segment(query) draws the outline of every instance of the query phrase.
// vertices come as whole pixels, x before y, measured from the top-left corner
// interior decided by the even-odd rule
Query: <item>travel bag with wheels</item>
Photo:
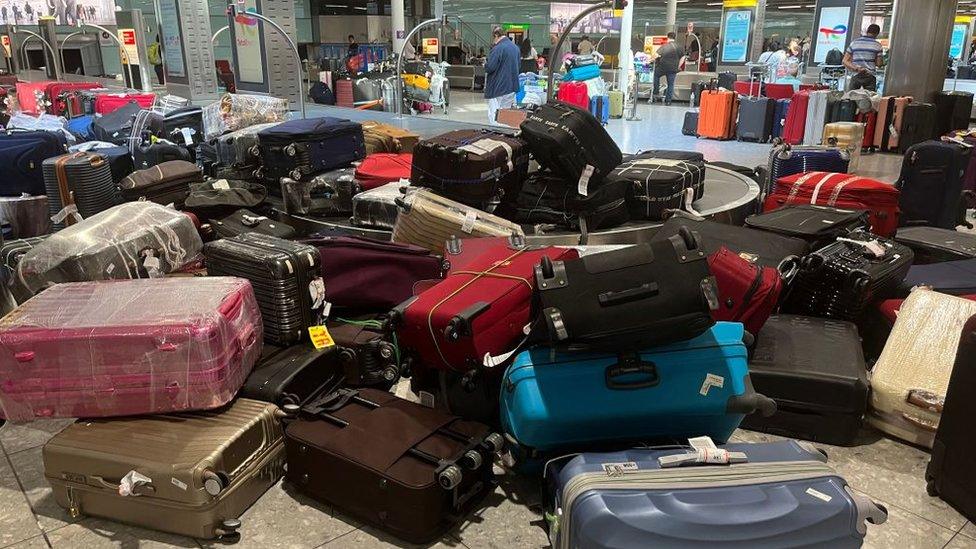
[[[96,114],[105,115],[113,112],[129,104],[134,103],[138,105],[143,109],[150,109],[155,102],[157,96],[153,93],[128,93],[116,94],[100,94],[95,97],[94,102],[94,109]]]
[[[869,387],[858,328],[850,322],[784,314],[771,316],[761,331],[757,332],[756,341],[749,364],[750,376],[756,391],[776,401],[778,411],[768,418],[754,414],[743,419],[742,428],[826,444],[845,446],[854,444],[859,433],[867,407]]]
[[[850,166],[851,156],[849,152],[838,147],[830,146],[794,146],[786,144],[782,144],[771,148],[768,165],[768,185],[764,186],[764,196],[772,192],[778,180],[784,177],[812,172],[848,173]]]
[[[45,480],[52,486],[54,500],[72,516],[91,516],[194,538],[215,539],[231,544],[241,538],[239,517],[283,476],[285,456],[279,409],[274,405],[254,400],[238,399],[227,407],[206,413],[164,415],[108,420],[81,420],[69,426],[46,443],[42,450]]]
[[[857,111],[857,102],[851,99],[837,99],[828,102],[828,109],[826,123],[828,124],[842,122],[853,122]]]
[[[341,167],[365,157],[365,144],[361,125],[357,122],[331,117],[322,117],[286,121],[258,132],[259,147],[263,169],[262,176],[266,179],[276,182],[284,176],[297,180],[303,180],[322,172]]]
[[[676,215],[666,221],[651,238],[652,243],[666,240],[678,234],[682,227],[686,227],[697,234],[704,250],[707,255],[712,255],[724,247],[758,266],[777,268],[785,261],[801,258],[810,252],[810,243],[800,238],[776,234],[747,227],[739,227],[683,215]]]
[[[50,216],[53,220],[53,229],[58,230],[77,221],[79,215],[83,218],[87,218],[121,203],[121,197],[112,176],[111,168],[108,161],[97,153],[77,152],[46,159],[43,164],[43,169]]]
[[[791,103],[791,99],[777,99],[775,102],[775,107],[773,121],[773,126],[771,136],[772,139],[783,138],[784,130],[785,125]]]
[[[909,270],[902,285],[902,290],[907,291],[915,287],[922,286],[929,287],[939,292],[957,296],[961,295],[976,294],[976,259],[966,259],[932,264],[913,265]]]
[[[190,184],[190,191],[185,201],[184,210],[191,212],[202,220],[223,218],[240,209],[250,209],[258,207],[264,203],[267,196],[267,189],[262,185],[244,181],[220,179],[209,179],[201,183]]]
[[[133,125],[136,117],[143,109],[137,103],[132,102],[108,114],[95,118],[92,128],[92,132],[99,141],[111,142],[117,145],[128,145],[128,139],[132,137]],[[155,128],[159,131],[163,128]]]
[[[317,349],[306,343],[287,346],[264,344],[260,357],[241,388],[239,397],[267,402],[282,406],[289,404],[300,405],[318,393],[337,389],[343,381],[339,350],[336,346]]]
[[[70,152],[92,152],[100,155],[107,160],[110,166],[113,180],[117,184],[134,171],[133,160],[132,155],[128,147],[111,144],[112,143],[90,141],[69,148]]]
[[[689,111],[685,113],[682,129],[682,135],[698,137],[698,129],[700,114],[698,111]]]
[[[832,98],[836,98],[839,92],[835,92],[826,90],[816,90],[809,93],[808,109],[805,124],[803,145],[819,145],[822,141],[822,134],[824,125],[828,122],[827,116],[828,112],[828,104]]]
[[[498,215],[521,224],[552,224],[575,230],[591,231],[618,226],[628,221],[630,217],[627,201],[632,186],[630,181],[620,179],[608,181],[589,191],[586,196],[579,194],[575,182],[568,182],[562,177],[547,171],[538,171],[528,176],[517,195],[502,202],[495,211]]]
[[[628,158],[610,173],[608,181],[622,180],[630,183],[631,188],[628,198],[631,217],[638,219],[664,220],[673,210],[681,210],[704,194],[705,166],[703,161],[690,159],[684,160],[674,160],[667,158],[668,154],[657,154],[657,151],[648,151]]]
[[[785,236],[803,239],[815,248],[832,243],[838,237],[845,236],[855,230],[862,229],[867,230],[870,226],[868,212],[863,210],[849,210],[823,206],[801,204],[747,217],[745,221],[746,227]]]
[[[899,140],[905,108],[912,102],[913,98],[909,96],[883,96],[878,109],[878,114],[874,139],[874,145],[877,150],[884,152],[898,151]]]
[[[356,387],[372,386],[382,389],[388,389],[395,385],[404,371],[404,364],[387,316],[383,315],[357,315],[347,318],[333,314],[326,324],[330,334],[336,343],[343,381],[347,386]]]
[[[260,150],[258,146],[258,132],[271,128],[279,124],[279,121],[254,125],[219,136],[216,140],[216,149],[218,162],[223,166],[234,167],[252,166],[256,168],[260,163]]]
[[[799,91],[793,95],[785,119],[782,134],[782,138],[785,143],[791,145],[801,145],[804,141],[804,136],[806,125],[806,120],[810,96],[810,92],[806,91]]]
[[[960,91],[943,91],[936,93],[934,98],[936,110],[934,115],[935,123],[934,136],[945,135],[953,131],[968,129],[972,111],[974,98],[973,93]]]
[[[59,81],[48,84],[45,90],[45,99],[50,102],[47,109],[47,113],[57,116],[62,116],[68,118],[82,114],[83,110],[78,93],[80,91],[93,89],[101,87],[100,84],[92,82],[65,82]]]
[[[618,90],[611,90],[608,92],[609,102],[609,118],[616,119],[623,118],[624,110],[624,96],[622,91]]]
[[[836,122],[825,125],[823,132],[823,146],[835,147],[848,152],[850,159],[848,169],[848,173],[857,173],[859,166],[865,133],[865,124],[858,122]]]
[[[702,102],[699,115],[698,137],[723,140],[733,139],[736,134],[736,125],[739,101],[733,91],[719,90],[707,90],[702,93]]]
[[[912,249],[915,255],[914,265],[947,262],[968,259],[976,259],[976,235],[971,233],[933,227],[918,226],[914,227],[903,227],[899,229],[895,237],[896,241]]]
[[[287,177],[281,179],[279,189],[285,211],[290,214],[329,216],[348,216],[353,210],[353,198],[362,192],[362,188],[355,176],[356,168],[348,167],[322,173],[307,180],[297,180]]]
[[[193,106],[187,106],[175,109],[166,113],[163,119],[165,130],[164,138],[168,140],[186,147],[192,151],[204,140],[202,108]]]
[[[6,196],[37,195],[44,195],[46,190],[42,167],[45,160],[65,154],[67,150],[64,134],[39,130],[40,131],[14,131],[0,132],[0,195]]]
[[[539,164],[571,181],[577,181],[581,191],[587,190],[590,184],[596,185],[622,162],[622,155],[617,145],[598,121],[586,109],[560,102],[551,102],[530,112],[520,126],[522,139],[528,142],[530,151]]]
[[[935,118],[937,113],[935,105],[930,103],[923,103],[913,102],[904,107],[901,129],[899,133],[898,152],[904,154],[911,146],[931,139],[939,134],[935,134],[936,124]]]
[[[517,224],[502,218],[440,196],[426,189],[417,189],[407,193],[396,202],[400,210],[393,228],[391,241],[417,245],[436,253],[441,253],[447,240],[452,236],[460,238],[475,238],[489,236],[499,236],[506,237],[514,234],[524,235],[522,228]]]
[[[145,143],[137,145],[132,150],[134,169],[145,169],[170,161],[179,160],[189,162],[194,162],[194,157],[190,150],[183,146],[164,140],[160,140],[150,144]]]
[[[122,198],[128,201],[133,201],[143,199],[165,205],[172,203],[178,208],[183,207],[191,185],[204,182],[202,173],[197,165],[184,160],[175,160],[162,163],[147,169],[137,170],[119,182]]]
[[[294,227],[286,223],[275,220],[246,209],[240,209],[222,218],[209,220],[210,227],[218,238],[228,238],[247,233],[258,233],[283,239],[289,239],[294,238],[296,232]]]
[[[420,141],[420,136],[409,130],[376,121],[363,121],[362,123],[367,155],[380,152],[393,153],[411,153],[416,144]]]
[[[285,480],[301,492],[342,512],[411,543],[431,542],[452,527],[495,488],[492,467],[495,453],[502,450],[504,442],[500,435],[490,432],[485,425],[460,419],[399,398],[385,391],[365,388],[342,390],[316,398],[302,406],[295,419],[288,422],[285,429],[287,471]]]
[[[777,102],[765,97],[741,97],[739,104],[739,122],[737,126],[737,137],[739,141],[748,141],[762,143],[769,141],[772,135]]]
[[[413,155],[409,153],[374,153],[366,156],[354,169],[354,176],[361,189],[366,190],[374,189],[387,183],[410,179],[413,160]]]
[[[352,224],[359,227],[381,228],[389,230],[393,229],[400,212],[400,208],[397,204],[398,200],[402,201],[406,192],[412,192],[415,188],[398,181],[387,184],[368,191],[360,192],[351,197]]]
[[[758,334],[768,318],[778,308],[781,294],[785,285],[777,268],[756,265],[734,252],[723,247],[708,256],[709,270],[715,278],[719,305],[711,314],[716,321],[726,321],[741,322],[750,334]]]
[[[966,209],[968,205],[963,195],[963,179],[973,148],[956,144],[937,141],[925,141],[909,148],[905,153],[901,172],[895,186],[900,192],[901,225],[908,227],[915,225],[928,225],[951,230],[966,223]]]
[[[590,98],[589,110],[597,119],[602,124],[607,124],[610,117],[610,113],[609,109],[610,105],[610,100],[609,95],[598,95]]]
[[[3,237],[4,243],[16,239],[34,237],[48,234],[51,230],[50,212],[48,205],[48,197],[44,195],[32,196],[24,194],[18,197],[0,197],[0,220],[2,220]]]

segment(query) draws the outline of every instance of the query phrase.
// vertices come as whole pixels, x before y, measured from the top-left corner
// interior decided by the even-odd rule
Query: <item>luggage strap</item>
[[[839,198],[840,194],[847,185],[859,179],[859,176],[853,176],[837,184],[834,188],[827,202],[827,206],[834,206]]]
[[[824,175],[820,182],[816,185],[811,202],[811,204],[815,204],[820,187],[829,179],[834,175],[834,173],[810,172],[800,177],[793,185],[788,196],[787,201],[790,202],[794,199],[805,184],[819,175]]]
[[[358,395],[360,391],[351,389],[339,389],[306,404],[302,409],[305,412],[317,416],[323,413],[330,413],[342,408]]]
[[[58,158],[55,162],[55,169],[60,198],[62,205],[62,210],[51,219],[56,223],[64,222],[67,225],[72,225],[80,220],[75,202],[73,193],[68,186],[68,179],[66,169],[67,163],[71,160],[85,157],[89,153],[81,152],[71,153]]]

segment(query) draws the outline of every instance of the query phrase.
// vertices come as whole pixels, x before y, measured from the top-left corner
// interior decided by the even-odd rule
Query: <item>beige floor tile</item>
[[[42,447],[38,446],[9,456],[14,469],[40,525],[47,532],[81,520],[80,518],[73,518],[63,509],[58,505],[53,495],[51,487],[45,478],[42,459]]]
[[[959,532],[945,547],[945,549],[976,549],[976,539],[967,536]]]
[[[937,549],[942,547],[955,535],[954,531],[940,526],[886,502],[878,501],[887,507],[889,512],[887,523],[880,525],[869,525],[863,547],[867,549]]]
[[[417,545],[404,542],[396,539],[374,528],[365,527],[344,535],[324,545],[325,549],[376,549],[399,548],[462,549],[466,549],[459,540],[447,536],[443,539],[426,545]]]
[[[53,548],[90,549],[114,548],[137,549],[166,549],[175,548],[194,549],[199,547],[194,539],[166,533],[154,531],[94,518],[88,518],[80,522],[63,527],[47,534]]]
[[[15,544],[3,547],[3,549],[49,549],[49,545],[42,534]]]
[[[3,453],[0,451],[0,547],[23,541],[38,536],[41,532],[27,500],[21,490],[18,482]]]
[[[72,423],[73,419],[55,419],[51,420],[40,420],[18,424],[6,424],[0,428],[0,443],[9,454],[40,446],[47,442],[50,438]]]

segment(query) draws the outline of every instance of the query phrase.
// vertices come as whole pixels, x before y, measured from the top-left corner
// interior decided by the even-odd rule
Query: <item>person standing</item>
[[[159,35],[157,34],[154,41],[147,49],[147,59],[154,69],[159,84],[165,84],[164,72],[163,69],[161,45],[159,39]]]
[[[506,36],[501,28],[496,26],[492,31],[494,45],[489,53],[485,68],[485,95],[488,105],[488,118],[490,124],[497,124],[496,120],[497,110],[505,108],[511,108],[515,102],[515,96],[519,86],[518,77],[519,73],[520,55],[519,47]]]
[[[519,46],[520,50],[520,72],[525,73],[538,73],[538,65],[537,60],[538,54],[536,50],[532,45],[530,39],[527,37],[524,38]]]
[[[676,36],[674,32],[667,33],[668,42],[657,50],[655,58],[653,90],[652,92],[655,97],[659,95],[660,79],[662,76],[666,78],[668,86],[665,96],[665,104],[670,105],[672,101],[673,97],[676,76],[679,71],[681,53],[675,41]]]
[[[850,89],[862,89],[877,90],[877,79],[874,73],[883,64],[883,47],[877,39],[880,32],[880,26],[876,24],[870,24],[863,35],[854,39],[848,47],[843,59],[843,65],[850,71],[854,73],[850,81]]]
[[[359,51],[359,45],[353,34],[348,35],[348,40],[347,57],[352,57],[358,55]]]
[[[578,44],[577,50],[580,55],[588,55],[592,54],[594,47],[588,36],[584,35]]]

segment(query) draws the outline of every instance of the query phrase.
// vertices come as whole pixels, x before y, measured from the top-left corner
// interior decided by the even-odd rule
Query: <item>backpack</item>
[[[828,52],[825,61],[825,65],[843,65],[844,54],[840,50],[835,48]]]
[[[147,57],[149,62],[153,65],[157,65],[162,64],[160,53],[160,43],[153,43],[148,46],[147,51]]]

